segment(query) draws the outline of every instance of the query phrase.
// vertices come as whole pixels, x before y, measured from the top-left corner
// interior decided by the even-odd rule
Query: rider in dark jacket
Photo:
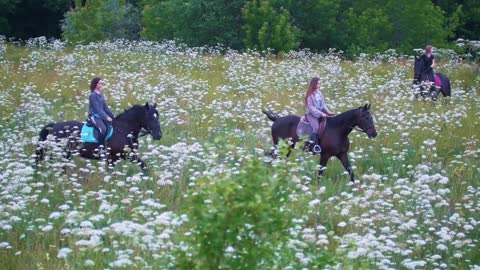
[[[107,123],[112,122],[114,116],[109,108],[101,91],[102,86],[103,82],[101,78],[94,78],[91,83],[90,88],[91,92],[89,98],[89,117],[90,119],[99,131],[99,143],[104,146],[105,142],[105,138],[107,135],[107,131],[108,127]]]
[[[435,82],[434,77],[434,72],[433,68],[435,65],[435,58],[433,54],[432,53],[432,45],[431,47],[430,45],[426,47],[425,52],[421,57],[421,58],[423,61],[424,65],[424,69],[425,73],[428,77],[429,80],[434,83]]]

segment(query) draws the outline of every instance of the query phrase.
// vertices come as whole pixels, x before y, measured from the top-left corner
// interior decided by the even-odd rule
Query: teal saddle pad
[[[97,143],[99,142],[95,135],[98,134],[98,133],[93,126],[90,126],[85,123],[84,122],[80,135],[81,139],[83,142],[92,143]],[[110,124],[109,129],[109,131],[106,137],[105,141],[107,141],[112,137],[113,133],[113,128]]]

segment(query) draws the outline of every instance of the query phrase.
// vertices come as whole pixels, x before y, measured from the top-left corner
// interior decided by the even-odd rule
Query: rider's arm
[[[332,113],[326,106],[325,104],[322,111],[328,115],[332,114]]]
[[[105,101],[104,110],[108,116],[110,116],[112,119],[115,118],[113,113],[112,113],[110,109],[106,103]]]

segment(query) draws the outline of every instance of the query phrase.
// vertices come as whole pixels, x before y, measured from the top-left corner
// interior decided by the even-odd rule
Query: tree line
[[[453,41],[459,38],[474,40],[480,39],[480,6],[477,0],[275,0],[43,0],[0,0],[0,34],[21,39],[40,36],[61,38],[74,44],[120,38],[135,40],[140,39],[159,41],[167,39],[174,39],[191,46],[211,46],[220,45],[239,50],[249,49],[258,50],[271,49],[275,52],[284,52],[294,49],[308,48],[313,51],[325,51],[331,48],[337,48],[351,54],[381,52],[391,48],[409,53],[415,48],[423,47],[427,44],[447,48],[453,46]]]

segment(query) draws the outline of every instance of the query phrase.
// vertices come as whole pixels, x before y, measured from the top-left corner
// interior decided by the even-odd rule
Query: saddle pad
[[[434,74],[435,83],[437,87],[441,87],[442,85],[442,83],[440,77],[436,74]]]
[[[95,132],[95,128],[84,123],[81,130],[80,135],[81,139],[83,142],[92,143],[97,143],[99,142],[97,138],[94,136],[99,132]],[[113,129],[111,126],[109,129],[109,132],[106,138],[106,142],[107,141],[112,137],[113,133]]]
[[[298,137],[305,136],[309,136],[312,134],[313,130],[308,121],[306,116],[304,114],[300,119],[299,123],[297,126],[296,132]],[[322,137],[325,130],[326,124],[326,118],[320,118],[319,121],[318,137],[320,138]]]
[[[299,137],[305,136],[309,136],[311,135],[313,131],[305,116],[302,116],[297,126],[296,132]]]

